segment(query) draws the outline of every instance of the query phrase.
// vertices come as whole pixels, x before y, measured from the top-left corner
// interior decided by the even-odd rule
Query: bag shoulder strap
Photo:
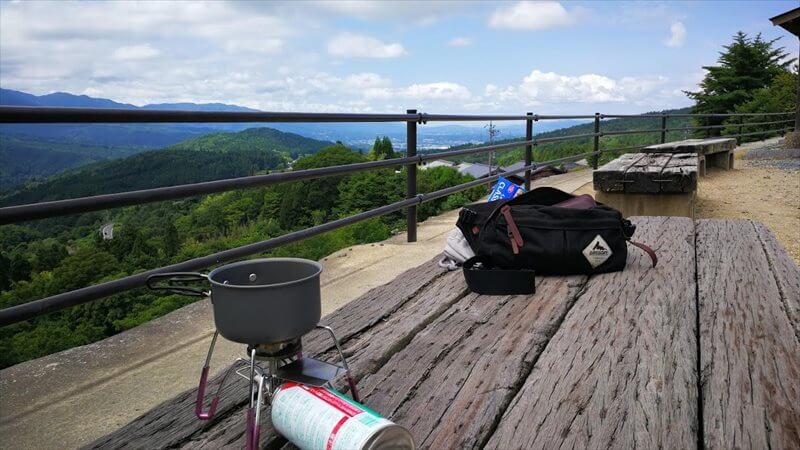
[[[650,258],[652,262],[652,267],[655,268],[658,262],[658,258],[654,250],[649,246],[642,243],[637,242],[630,240],[628,242],[632,245],[644,251]]]

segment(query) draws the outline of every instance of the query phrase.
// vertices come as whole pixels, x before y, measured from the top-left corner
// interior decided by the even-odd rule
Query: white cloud
[[[471,96],[470,91],[464,86],[456,83],[448,82],[434,82],[436,83],[418,84],[411,85],[398,93],[402,96],[411,99],[466,99]]]
[[[450,46],[459,47],[469,46],[473,43],[472,39],[465,37],[456,37],[452,39],[448,42],[449,47]]]
[[[524,78],[519,90],[529,98],[547,102],[598,102],[621,101],[625,100],[616,91],[616,82],[608,77],[595,74],[585,74],[577,76],[570,76],[562,75],[552,72],[543,72],[536,70]]]
[[[365,20],[384,19],[392,19],[415,20],[418,24],[429,25],[441,17],[452,14],[462,9],[473,6],[473,2],[449,0],[387,0],[375,1],[353,0],[321,0],[313,2],[315,7],[324,11]]]
[[[245,39],[233,38],[226,41],[224,45],[225,50],[230,53],[240,53],[275,54],[281,53],[285,44],[283,39],[265,37],[265,38],[250,37]]]
[[[572,76],[559,74],[554,72],[544,72],[534,69],[530,74],[524,77],[519,85],[502,88],[492,84],[485,85],[485,96],[503,102],[522,102],[527,105],[536,104],[587,103],[617,103],[628,102],[635,103],[646,99],[667,83],[668,79],[662,76],[640,77],[623,77],[617,80],[606,76],[591,73]]]
[[[354,89],[364,89],[379,88],[388,86],[391,84],[390,80],[374,73],[360,73],[356,74],[351,74],[344,78],[343,83],[346,87]]]
[[[414,101],[435,100],[446,101],[465,100],[471,98],[471,94],[468,88],[460,84],[452,82],[434,82],[432,83],[420,83],[398,88],[392,88],[387,86],[367,88],[361,92],[364,98],[370,100],[397,100]]]
[[[560,3],[553,1],[544,1],[540,2],[526,1],[521,1],[508,7],[504,7],[497,10],[492,14],[489,20],[489,26],[496,28],[501,28],[523,30],[541,30],[554,27],[569,25],[573,24],[576,19],[574,14],[567,11]]]
[[[328,53],[333,56],[351,58],[395,58],[406,54],[404,47],[398,43],[385,43],[373,37],[347,32],[338,35],[328,42]]]
[[[115,50],[112,55],[113,59],[121,61],[140,60],[153,58],[159,55],[160,51],[147,44],[139,45],[121,47]]]
[[[670,30],[671,34],[670,38],[665,41],[665,44],[670,47],[682,47],[685,41],[687,32],[685,27],[682,22],[675,22],[671,25]]]

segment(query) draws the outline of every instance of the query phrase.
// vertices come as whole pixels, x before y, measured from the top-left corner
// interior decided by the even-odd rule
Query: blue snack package
[[[487,200],[491,202],[499,200],[510,199],[515,197],[519,191],[525,191],[522,187],[515,184],[503,177],[499,177],[497,182],[494,186]]]

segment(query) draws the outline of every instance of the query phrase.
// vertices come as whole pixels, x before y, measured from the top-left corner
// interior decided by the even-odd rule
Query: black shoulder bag
[[[589,195],[575,196],[551,187],[542,187],[506,201],[470,205],[461,209],[457,224],[476,255],[475,259],[464,263],[465,276],[473,291],[480,293],[532,293],[532,271],[545,275],[592,274],[624,270],[627,258],[627,245],[635,231],[635,226],[617,210],[597,202]],[[503,276],[510,277],[509,271],[516,271],[517,280],[531,280],[515,282],[513,292],[505,292],[492,277],[494,271],[503,271]],[[655,267],[657,259],[653,250],[642,244],[630,242],[648,253]],[[472,287],[478,283],[478,291]],[[531,286],[528,290],[522,286]]]

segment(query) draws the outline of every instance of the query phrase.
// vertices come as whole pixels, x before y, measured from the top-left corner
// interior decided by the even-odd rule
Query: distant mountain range
[[[334,143],[306,138],[298,135],[263,127],[236,132],[214,133],[199,137],[160,150],[141,152],[135,155],[109,161],[103,161],[68,170],[39,182],[31,182],[19,189],[0,197],[0,205],[18,204],[157,187],[251,175],[262,171],[286,168],[290,161],[302,155],[312,154]],[[14,155],[8,155],[12,164]]]
[[[154,148],[175,143],[195,135],[216,131],[236,131],[258,125],[252,124],[141,124],[127,125],[0,125],[0,133],[11,133],[51,139],[69,139],[73,142],[89,145],[115,145]],[[253,109],[235,105],[216,103],[167,103],[138,106],[106,99],[60,92],[38,96],[16,90],[0,89],[0,105],[24,106],[83,107],[158,110],[221,111],[258,111]],[[276,123],[267,125],[275,129],[317,139],[338,140],[355,147],[369,148],[376,136],[389,136],[397,148],[404,148],[406,128],[402,123]],[[431,124],[419,127],[418,145],[423,148],[440,148],[472,142],[486,141],[487,133],[481,123],[467,125],[443,125]],[[520,123],[504,123],[496,124],[504,137],[524,136],[524,125]],[[549,121],[537,124],[536,133],[543,132],[574,125],[577,121]],[[122,137],[117,136],[108,129],[93,130],[99,126],[124,127]]]

